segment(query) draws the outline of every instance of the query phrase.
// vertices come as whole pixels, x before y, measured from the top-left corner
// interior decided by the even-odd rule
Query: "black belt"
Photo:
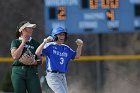
[[[54,71],[56,70],[50,71],[52,70],[47,70],[47,72],[56,73],[61,73],[62,74],[66,72]]]

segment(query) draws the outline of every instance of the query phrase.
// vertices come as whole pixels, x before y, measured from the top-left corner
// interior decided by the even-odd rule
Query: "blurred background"
[[[139,59],[140,61],[140,0],[0,0],[0,20],[1,18],[0,25],[0,38],[1,36],[0,43],[0,93],[13,93],[13,89],[10,76],[11,72],[12,63],[10,51],[10,45],[12,40],[15,39],[15,34],[18,23],[24,20],[28,20],[38,25],[33,34],[33,37],[41,43],[45,37],[49,36],[53,27],[62,26],[67,29],[68,35],[68,39],[66,42],[74,51],[77,47],[74,41],[78,38],[82,39],[84,42],[82,53],[82,57],[78,60],[74,60],[70,62],[69,66],[69,70],[67,74],[69,93],[140,93],[140,72],[139,68],[140,64]],[[45,61],[44,64],[39,67],[39,75],[42,86],[43,93],[53,93],[49,88],[44,80],[45,70]]]

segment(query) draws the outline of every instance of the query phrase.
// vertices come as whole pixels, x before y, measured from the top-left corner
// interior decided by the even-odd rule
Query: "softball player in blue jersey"
[[[68,67],[68,63],[69,63],[71,59],[77,59],[81,56],[81,52],[83,44],[83,41],[81,39],[77,39],[76,42],[76,43],[78,46],[76,51],[72,50],[68,45],[64,44],[64,42],[67,38],[67,33],[65,29],[61,27],[57,27],[59,28],[54,28],[52,32],[52,36],[50,36],[44,39],[43,43],[37,48],[36,53],[38,55],[42,55],[46,56],[46,73],[47,71],[46,79],[49,86],[55,93],[68,93],[67,83],[65,75],[66,71],[67,73]]]

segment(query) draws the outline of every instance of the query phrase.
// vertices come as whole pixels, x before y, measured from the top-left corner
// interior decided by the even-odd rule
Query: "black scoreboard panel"
[[[100,33],[119,32],[130,32],[139,31],[140,29],[140,0],[45,0],[45,32],[46,34],[50,34],[53,27],[54,28],[60,26],[66,28],[69,34],[76,34],[95,33]]]

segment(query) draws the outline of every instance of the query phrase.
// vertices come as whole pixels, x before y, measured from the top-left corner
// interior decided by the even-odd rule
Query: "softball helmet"
[[[57,40],[58,39],[56,35],[60,33],[65,33],[66,37],[65,38],[66,41],[67,37],[67,32],[64,28],[60,27],[56,28],[55,27],[52,31],[51,37],[52,36],[56,42]]]

